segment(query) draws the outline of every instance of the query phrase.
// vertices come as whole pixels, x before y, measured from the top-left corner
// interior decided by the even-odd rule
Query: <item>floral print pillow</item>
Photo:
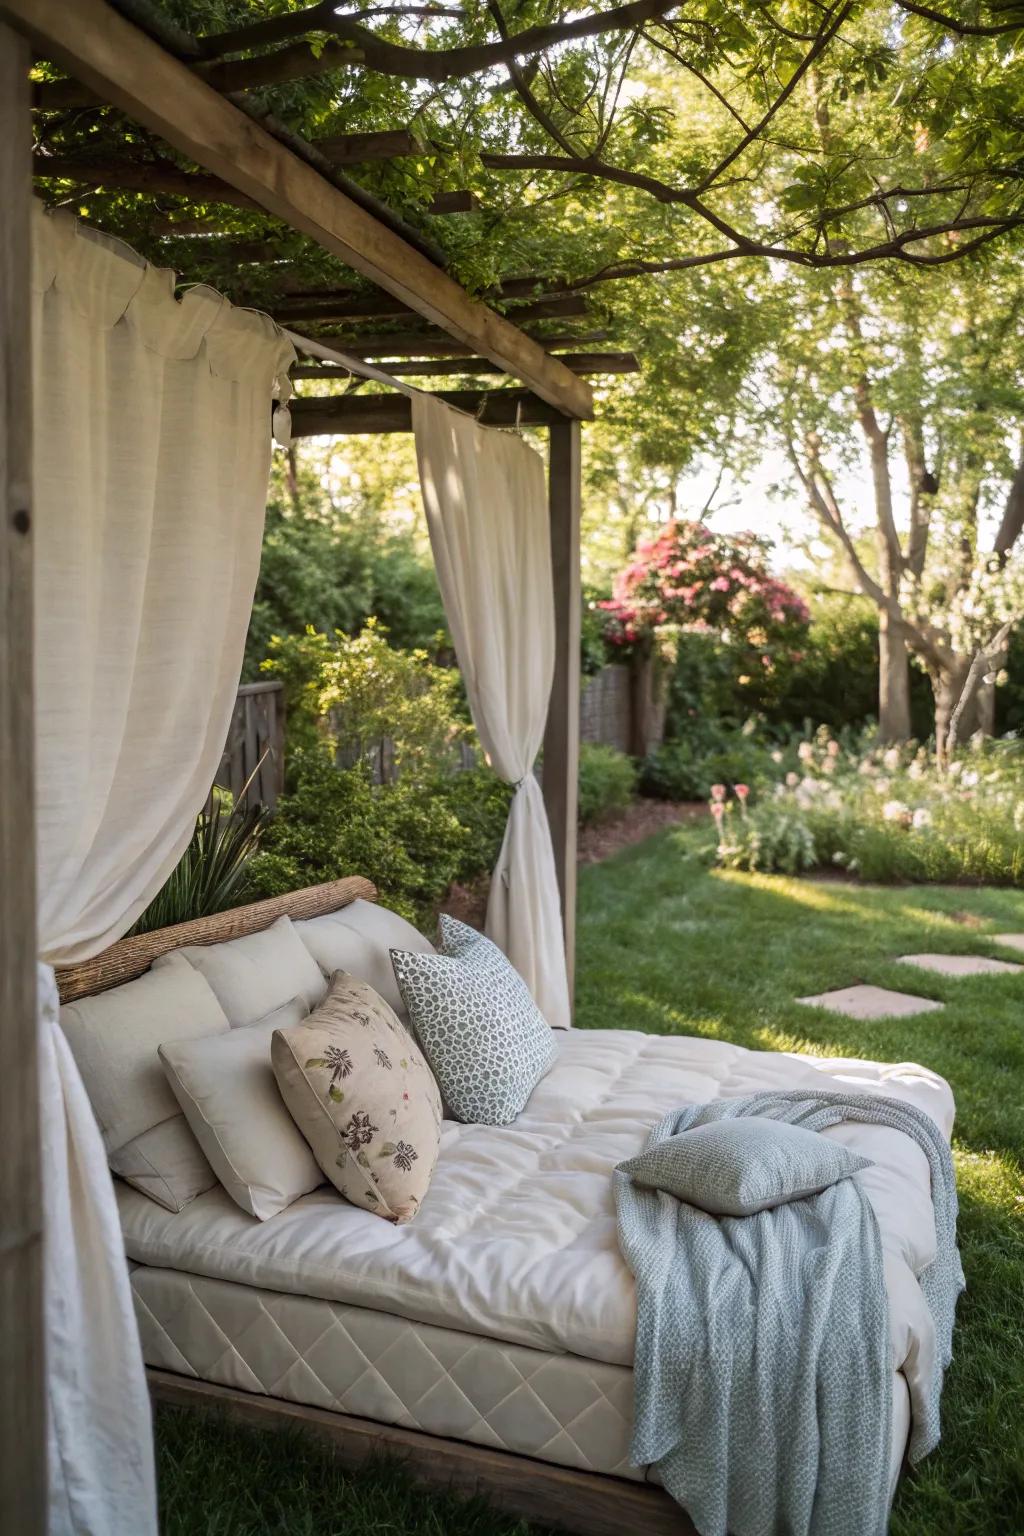
[[[346,1199],[395,1223],[406,1223],[415,1215],[426,1192],[437,1157],[442,1121],[440,1093],[422,1052],[390,1007],[369,985],[344,972],[334,973],[325,999],[304,1021],[273,1032],[271,1060],[282,1098],[325,1175]]]

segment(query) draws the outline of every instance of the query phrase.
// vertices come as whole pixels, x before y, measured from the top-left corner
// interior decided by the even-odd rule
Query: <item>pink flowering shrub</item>
[[[768,571],[768,543],[751,533],[732,535],[716,533],[697,521],[672,521],[663,525],[656,536],[639,541],[626,568],[615,579],[612,598],[600,605],[608,613],[608,640],[622,646],[643,644],[661,625],[708,632],[740,642],[745,653],[741,666],[772,671],[780,659],[796,661],[811,617],[805,602],[793,589]]]

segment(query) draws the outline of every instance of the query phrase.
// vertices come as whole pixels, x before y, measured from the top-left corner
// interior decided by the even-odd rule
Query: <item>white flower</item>
[[[894,799],[886,802],[882,808],[883,819],[892,822],[900,822],[908,826],[913,818],[909,807],[899,800]]]
[[[979,782],[979,773],[974,770],[969,770],[962,774],[961,783],[964,788],[975,788]]]
[[[839,756],[841,748],[837,740],[830,739],[827,744],[827,752],[830,758],[834,758]]]
[[[916,760],[910,764],[907,770],[907,776],[912,780],[920,780],[925,777],[925,767],[918,761]]]
[[[919,807],[913,811],[912,821],[912,825],[915,830],[922,830],[932,826],[933,822],[932,812],[926,807]]]
[[[804,741],[799,744],[797,751],[798,758],[804,762],[808,762],[814,759],[814,749],[812,743]]]
[[[885,768],[891,772],[898,769],[900,761],[900,755],[898,747],[890,747],[883,755],[882,761]]]
[[[786,776],[785,782],[788,787],[793,788],[800,782],[800,777],[796,772],[790,771]]]
[[[843,851],[839,850],[833,854],[832,862],[839,866],[844,866],[847,861],[847,856]]]
[[[962,760],[956,760],[950,764],[948,771],[950,778],[956,778],[961,774],[964,766]]]
[[[783,761],[784,754],[781,750],[777,749],[770,754],[772,762],[779,764]]]

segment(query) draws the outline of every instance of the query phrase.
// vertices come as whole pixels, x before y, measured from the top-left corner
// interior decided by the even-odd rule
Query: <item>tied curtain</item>
[[[546,482],[542,459],[515,433],[481,427],[472,418],[418,392],[413,396],[412,414],[424,506],[440,588],[475,725],[491,766],[515,789],[501,851],[491,882],[485,930],[525,979],[550,1026],[568,1029],[571,1019],[559,892],[546,808],[533,768],[543,739],[554,668],[555,626]]]
[[[33,324],[36,724],[42,1114],[50,1532],[58,1536],[156,1536],[156,1508],[149,1406],[114,1193],[98,1128],[60,1027],[52,966],[91,958],[124,934],[162,885],[184,851],[215,774],[228,730],[259,563],[275,394],[285,393],[293,350],[267,318],[234,308],[209,288],[195,288],[176,299],[173,274],[150,266],[128,248],[35,205],[33,235]]]

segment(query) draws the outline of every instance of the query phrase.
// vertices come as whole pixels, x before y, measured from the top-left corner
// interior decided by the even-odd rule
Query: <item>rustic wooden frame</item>
[[[2,480],[2,525],[0,529],[0,1038],[4,1050],[0,1075],[0,1126],[3,1142],[0,1164],[0,1530],[21,1536],[40,1536],[46,1527],[45,1365],[42,1308],[42,1198],[39,1123],[34,782],[32,473],[30,274],[29,53],[25,40],[0,23],[0,341],[0,476]]]
[[[656,1485],[596,1473],[584,1472],[504,1451],[499,1451],[206,1382],[151,1368],[147,1373],[154,1403],[222,1413],[229,1419],[258,1428],[282,1430],[298,1428],[324,1441],[345,1467],[355,1467],[381,1452],[403,1460],[417,1481],[468,1496],[485,1495],[500,1509],[521,1518],[558,1527],[574,1536],[697,1536],[695,1528],[681,1507]]]

